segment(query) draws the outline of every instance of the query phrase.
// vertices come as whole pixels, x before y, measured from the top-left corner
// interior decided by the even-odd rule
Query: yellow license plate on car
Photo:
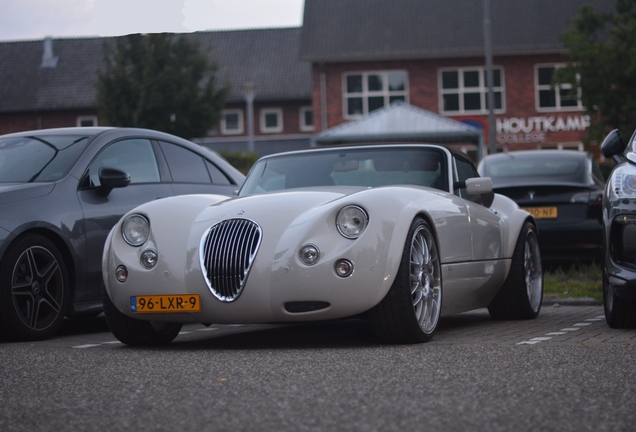
[[[531,214],[537,219],[542,218],[558,218],[558,212],[557,207],[525,207],[521,209],[528,211]]]
[[[130,296],[130,304],[131,312],[136,313],[161,313],[184,312],[199,312],[201,308],[200,305],[200,298],[199,294],[180,294],[178,295],[152,295]]]

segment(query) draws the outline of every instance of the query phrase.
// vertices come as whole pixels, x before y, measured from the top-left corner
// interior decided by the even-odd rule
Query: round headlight
[[[140,261],[143,266],[148,269],[150,269],[156,266],[157,262],[158,256],[157,252],[151,249],[148,249],[143,252],[140,257]]]
[[[341,209],[337,215],[336,222],[337,227],[340,234],[349,239],[355,239],[359,237],[366,228],[368,223],[368,217],[366,212],[362,207],[351,205]]]
[[[134,214],[127,217],[122,225],[122,235],[125,241],[132,246],[138,247],[144,244],[148,238],[149,234],[149,222],[147,218],[138,214]]]
[[[299,257],[302,262],[306,265],[310,266],[316,264],[320,258],[320,252],[317,246],[309,244],[302,247],[299,253]]]

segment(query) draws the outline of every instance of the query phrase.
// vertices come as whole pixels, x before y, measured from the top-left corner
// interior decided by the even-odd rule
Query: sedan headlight
[[[616,168],[611,177],[610,199],[632,198],[636,198],[636,168],[630,164],[626,164],[617,168]]]
[[[364,231],[368,224],[369,219],[365,210],[358,206],[352,204],[341,209],[338,214],[336,220],[336,226],[341,235],[349,239],[357,239]]]
[[[132,246],[138,247],[144,244],[147,240],[149,236],[149,222],[147,218],[139,214],[133,214],[126,218],[122,225],[122,235],[125,241]]]

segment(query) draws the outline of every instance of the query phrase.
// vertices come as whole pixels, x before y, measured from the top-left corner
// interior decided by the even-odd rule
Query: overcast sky
[[[0,41],[35,39],[41,39],[46,36],[59,37],[86,36],[113,36],[134,33],[172,32],[188,32],[202,30],[210,30],[301,26],[304,0],[0,0]]]

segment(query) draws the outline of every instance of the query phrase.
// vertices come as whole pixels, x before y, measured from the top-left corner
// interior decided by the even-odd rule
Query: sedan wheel
[[[427,222],[418,217],[413,222],[410,228],[397,275],[391,288],[383,300],[374,308],[370,312],[371,323],[376,333],[381,340],[390,343],[414,343],[425,342],[431,339],[437,329],[441,312],[442,297],[441,267],[435,237]]]
[[[69,299],[69,289],[66,268],[61,255],[53,243],[46,238],[38,235],[27,235],[10,246],[0,266],[1,293],[0,291],[0,331],[7,340],[40,340],[48,338],[58,330],[65,316]]]

